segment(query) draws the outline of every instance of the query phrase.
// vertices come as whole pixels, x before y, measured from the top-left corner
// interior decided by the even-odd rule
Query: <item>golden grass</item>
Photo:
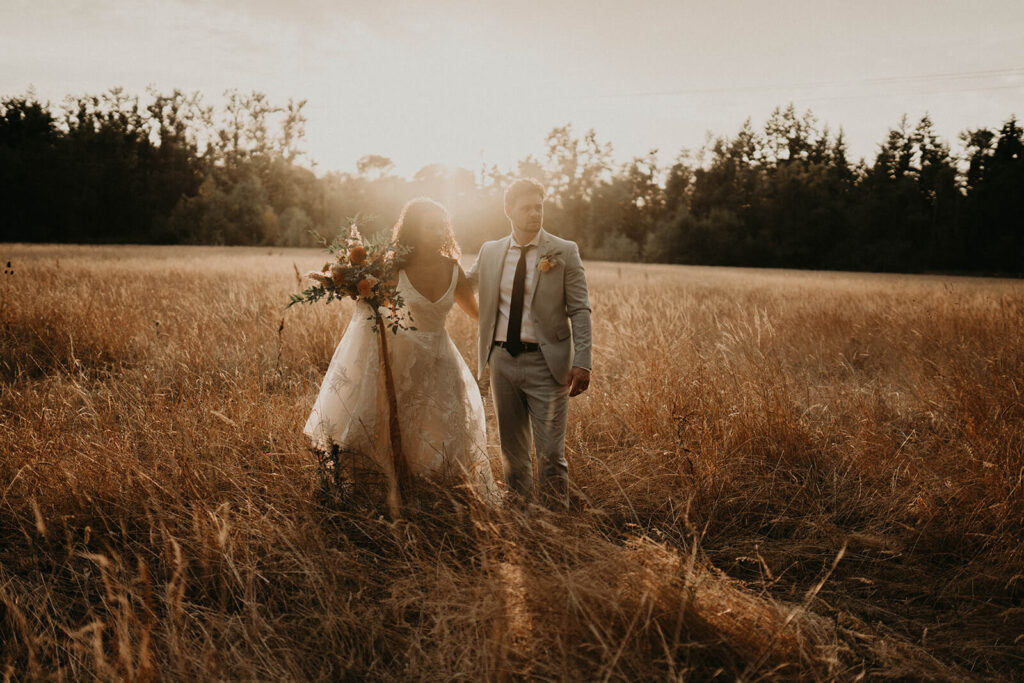
[[[908,677],[949,679],[1015,677],[1024,663],[1024,287],[1020,281],[602,264],[588,265],[595,324],[595,376],[590,392],[572,401],[567,452],[581,508],[568,513],[484,511],[459,496],[422,496],[403,525],[392,525],[359,499],[324,495],[300,429],[352,306],[282,310],[297,276],[322,260],[310,250],[3,245],[0,256],[15,272],[0,279],[0,666],[4,679],[579,679],[594,680]],[[458,312],[448,321],[452,337],[473,366],[474,325]]]

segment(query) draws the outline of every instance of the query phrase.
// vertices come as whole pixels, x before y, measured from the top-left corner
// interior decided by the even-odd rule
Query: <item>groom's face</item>
[[[540,230],[543,223],[543,196],[539,193],[532,193],[518,197],[513,204],[505,207],[506,214],[516,229],[523,233],[534,234]]]

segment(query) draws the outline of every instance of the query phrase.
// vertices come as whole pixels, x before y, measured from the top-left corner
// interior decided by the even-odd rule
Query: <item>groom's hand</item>
[[[569,381],[570,390],[569,397],[575,396],[587,390],[590,382],[590,371],[584,368],[578,367],[574,367],[570,370]]]

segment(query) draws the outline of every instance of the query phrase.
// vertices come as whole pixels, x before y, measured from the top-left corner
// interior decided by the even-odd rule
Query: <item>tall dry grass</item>
[[[300,272],[319,264],[316,252],[226,248],[2,246],[0,258],[15,269],[0,280],[0,666],[5,679],[535,679],[996,678],[1021,677],[1024,654],[1024,285],[1016,281],[590,264],[596,365],[592,389],[571,403],[568,456],[580,506],[571,512],[484,510],[457,495],[423,494],[402,525],[392,525],[356,495],[325,496],[300,429],[352,307],[281,309]],[[456,312],[448,323],[456,343],[473,365],[473,324]]]

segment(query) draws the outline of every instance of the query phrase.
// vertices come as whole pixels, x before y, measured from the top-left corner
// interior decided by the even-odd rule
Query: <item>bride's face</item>
[[[418,242],[417,247],[424,252],[431,253],[439,251],[443,244],[446,232],[444,218],[439,212],[431,211],[424,216],[418,230]]]

